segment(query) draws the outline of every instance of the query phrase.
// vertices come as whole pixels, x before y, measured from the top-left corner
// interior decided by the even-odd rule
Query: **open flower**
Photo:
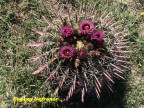
[[[84,34],[91,34],[93,32],[94,26],[93,22],[89,20],[82,20],[82,21],[79,26],[80,31]]]
[[[95,40],[99,41],[103,39],[104,34],[102,30],[98,30],[92,33],[94,34],[91,35],[91,39],[94,40]]]
[[[60,57],[66,59],[72,58],[74,55],[74,48],[70,46],[63,46],[60,48],[59,55]]]
[[[70,26],[66,25],[60,28],[60,33],[66,37],[69,37],[72,33],[72,28]]]

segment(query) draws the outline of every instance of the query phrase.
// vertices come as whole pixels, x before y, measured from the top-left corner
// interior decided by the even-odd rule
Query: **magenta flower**
[[[72,33],[72,28],[70,26],[66,25],[60,28],[60,33],[66,37],[69,37]]]
[[[98,30],[92,33],[94,34],[91,35],[91,39],[94,40],[95,40],[99,41],[103,39],[104,35],[103,31],[102,30]]]
[[[80,31],[84,34],[91,34],[93,32],[94,26],[93,22],[89,20],[82,20],[82,21],[79,26]]]
[[[80,58],[81,58],[85,57],[86,53],[84,50],[79,50],[77,54]]]
[[[66,59],[72,58],[74,55],[74,48],[70,46],[63,46],[60,48],[59,55],[60,57]]]

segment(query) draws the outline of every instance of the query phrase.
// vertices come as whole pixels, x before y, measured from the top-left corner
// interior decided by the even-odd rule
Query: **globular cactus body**
[[[44,63],[43,61],[47,60],[47,62],[41,66],[35,71],[31,74],[36,74],[40,73],[46,76],[47,74],[46,82],[49,81],[53,84],[58,85],[55,90],[54,95],[56,95],[59,90],[63,90],[68,89],[67,98],[66,96],[67,101],[76,91],[81,91],[81,100],[84,101],[84,96],[91,90],[89,89],[94,89],[97,98],[100,98],[101,91],[105,85],[108,88],[113,92],[112,85],[116,82],[114,82],[116,78],[120,78],[124,79],[123,74],[129,67],[129,56],[128,56],[131,51],[128,50],[129,44],[127,31],[124,27],[119,21],[115,21],[114,17],[113,17],[106,11],[101,14],[95,10],[95,5],[89,5],[84,9],[83,5],[80,5],[77,9],[73,9],[71,5],[67,4],[58,4],[54,5],[51,1],[50,3],[51,9],[52,15],[53,13],[51,20],[43,16],[44,21],[47,22],[48,26],[44,31],[37,30],[34,31],[40,35],[40,42],[36,43],[31,43],[27,46],[33,47],[40,48],[42,53],[42,54],[30,58],[31,61],[36,62],[38,61]],[[47,57],[47,59],[43,60],[40,59]]]

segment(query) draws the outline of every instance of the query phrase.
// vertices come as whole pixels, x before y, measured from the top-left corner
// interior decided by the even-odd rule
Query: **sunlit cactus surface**
[[[81,101],[85,102],[83,98],[91,92],[95,92],[97,98],[99,99],[101,95],[101,91],[106,88],[113,92],[113,84],[115,84],[115,79],[124,79],[123,75],[126,70],[129,69],[129,53],[132,51],[129,51],[129,45],[128,32],[124,25],[120,21],[116,21],[116,20],[108,11],[100,12],[96,10],[96,6],[92,4],[88,5],[81,4],[77,8],[73,8],[70,4],[66,4],[49,2],[51,17],[47,18],[43,16],[43,20],[49,25],[42,30],[33,30],[40,35],[37,42],[30,42],[27,46],[37,48],[37,52],[34,57],[29,58],[29,61],[34,62],[40,66],[31,74],[38,74],[46,78],[45,83],[49,82],[56,87],[53,95],[58,95],[60,91],[67,91],[64,100],[69,100],[76,92],[81,92]]]

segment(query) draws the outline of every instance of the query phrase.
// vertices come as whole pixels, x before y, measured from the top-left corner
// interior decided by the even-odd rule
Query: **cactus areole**
[[[48,81],[56,85],[54,95],[58,95],[59,91],[67,90],[67,94],[64,100],[68,100],[71,97],[76,93],[75,91],[81,92],[81,101],[85,102],[84,101],[85,95],[88,95],[91,90],[95,91],[96,96],[99,100],[102,88],[107,88],[111,91],[113,91],[113,84],[115,83],[115,79],[124,79],[123,74],[125,71],[129,69],[129,53],[132,51],[129,51],[129,43],[127,31],[124,27],[119,21],[115,21],[114,17],[113,17],[106,11],[100,14],[98,11],[96,11],[95,5],[87,5],[85,10],[81,4],[78,8],[73,8],[70,4],[64,5],[61,4],[55,5],[51,2],[51,9],[50,7],[51,12],[54,16],[54,18],[50,19],[43,17],[44,20],[48,25],[47,29],[41,30],[35,30],[35,32],[39,34],[41,38],[37,43],[31,43],[27,46],[31,47],[35,47],[42,50],[38,50],[38,55],[30,58],[30,61],[37,63],[40,65],[37,70],[36,70],[31,74],[42,74],[47,77],[46,82]]]

